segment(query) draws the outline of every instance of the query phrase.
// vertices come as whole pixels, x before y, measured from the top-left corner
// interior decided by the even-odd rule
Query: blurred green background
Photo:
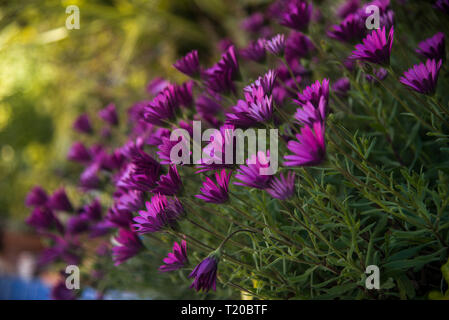
[[[183,81],[183,76],[172,67],[173,62],[185,53],[195,48],[199,50],[200,57],[211,59],[202,63],[213,63],[219,54],[216,44],[220,38],[231,35],[235,42],[245,43],[238,26],[247,12],[268,1],[188,0],[40,0],[0,1],[0,223],[19,228],[23,228],[23,220],[29,212],[23,203],[26,194],[33,185],[41,183],[49,192],[64,184],[70,196],[76,204],[79,192],[69,185],[69,181],[76,181],[78,172],[74,172],[65,158],[70,144],[80,138],[72,129],[72,122],[81,112],[87,112],[94,121],[95,131],[100,132],[102,124],[95,118],[96,112],[110,102],[116,103],[123,120],[126,115],[126,109],[136,101],[147,98],[145,88],[148,82],[155,76],[161,76],[173,81]],[[70,5],[77,5],[80,10],[80,29],[67,30],[65,24],[68,15],[65,8]]]

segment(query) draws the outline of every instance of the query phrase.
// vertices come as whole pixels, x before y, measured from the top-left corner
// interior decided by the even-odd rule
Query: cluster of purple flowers
[[[78,264],[81,260],[81,252],[79,235],[83,232],[91,232],[91,236],[94,236],[93,231],[96,224],[101,218],[102,212],[97,199],[77,210],[75,210],[66,193],[64,188],[57,189],[50,197],[40,186],[35,186],[28,194],[25,201],[26,205],[33,208],[32,212],[26,221],[29,225],[33,227],[44,237],[48,239],[51,245],[43,251],[38,261],[39,268],[59,260],[64,261],[69,264]],[[63,224],[63,217],[67,223]]]
[[[302,93],[298,94],[298,99],[294,101],[302,108],[298,108],[294,117],[297,122],[302,125],[300,132],[296,136],[296,140],[289,140],[287,147],[294,155],[286,155],[284,164],[287,166],[305,166],[318,165],[324,160],[326,148],[325,145],[325,122],[328,104],[329,94],[329,80],[325,79],[321,83],[317,81],[312,85],[307,87]]]
[[[416,50],[421,56],[427,58],[426,62],[415,65],[410,69],[404,73],[403,77],[400,78],[400,82],[410,89],[422,94],[429,95],[435,94],[439,73],[442,65],[446,58],[445,43],[445,37],[442,32],[438,32],[433,36],[421,42]]]
[[[62,187],[49,196],[41,187],[33,187],[26,199],[26,205],[34,208],[26,222],[54,243],[42,254],[41,263],[46,264],[60,259],[70,263],[79,262],[81,258],[83,234],[91,238],[105,237],[116,231],[112,248],[105,244],[116,267],[144,250],[143,234],[164,232],[176,235],[181,229],[180,222],[187,213],[183,198],[189,196],[198,203],[225,204],[231,199],[230,182],[234,178],[233,188],[247,187],[262,190],[280,201],[294,197],[298,180],[292,167],[319,166],[326,160],[326,118],[330,112],[330,79],[312,80],[312,69],[303,60],[318,61],[313,55],[319,48],[308,33],[309,26],[321,17],[320,11],[307,0],[277,0],[265,13],[256,12],[242,22],[242,28],[247,31],[251,40],[243,49],[223,39],[220,59],[210,67],[201,66],[198,50],[191,51],[174,63],[173,67],[191,79],[181,84],[176,84],[161,78],[155,78],[147,87],[148,99],[135,103],[128,111],[128,122],[120,120],[115,104],[110,104],[96,114],[109,131],[108,136],[115,134],[113,128],[126,125],[129,131],[125,144],[113,147],[99,142],[90,146],[80,141],[74,142],[66,157],[82,167],[79,183],[80,191],[88,194],[102,189],[113,190],[109,206],[97,199],[75,207]],[[237,129],[282,127],[287,132],[284,136],[288,153],[284,157],[284,169],[277,175],[260,173],[270,167],[270,150],[249,155],[242,165],[212,163],[215,153],[195,164],[195,175],[202,181],[193,193],[186,189],[185,166],[172,164],[171,151],[182,139],[174,141],[170,137],[172,129],[183,128],[193,137],[192,120],[203,120],[209,128],[217,128],[223,137],[230,135]],[[394,39],[394,16],[389,0],[376,0],[362,6],[359,0],[347,0],[336,10],[339,23],[331,26],[327,31],[328,38],[347,43],[357,43],[353,52],[343,63],[349,70],[356,68],[356,63],[376,65],[373,74],[366,75],[368,80],[383,79],[387,76]],[[429,95],[435,94],[439,71],[446,58],[444,33],[439,32],[418,45],[416,52],[427,60],[405,72],[400,82],[412,90]],[[195,278],[191,286],[197,290],[215,290],[219,256],[212,253],[196,266],[189,277]],[[158,270],[165,272],[181,269],[189,263],[186,240],[176,242]],[[275,63],[255,76],[252,82],[242,80],[240,69],[247,60],[264,63],[270,53]],[[380,7],[381,28],[370,31],[365,28],[366,8],[370,3]],[[84,112],[72,125],[77,132],[94,137],[94,121]],[[350,79],[340,76],[331,87],[336,98],[345,99],[351,88]],[[209,150],[221,150],[222,161],[225,157],[226,143],[232,139],[213,140],[202,151],[207,155]],[[58,284],[53,291],[55,297],[74,298]],[[448,1],[438,0],[434,6],[448,13]],[[266,24],[276,20],[281,31],[276,33]],[[232,95],[241,97],[231,105]]]

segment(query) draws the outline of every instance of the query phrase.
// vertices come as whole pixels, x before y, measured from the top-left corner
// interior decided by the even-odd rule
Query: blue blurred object
[[[0,300],[49,300],[51,288],[38,279],[27,280],[16,276],[0,275]],[[140,298],[134,293],[118,291],[114,290],[107,293],[104,297],[105,300],[134,300]],[[91,288],[86,288],[82,290],[81,300],[95,300],[97,297],[97,292]]]
[[[39,279],[27,280],[14,276],[0,275],[0,300],[48,300],[50,296],[50,288],[43,283]]]

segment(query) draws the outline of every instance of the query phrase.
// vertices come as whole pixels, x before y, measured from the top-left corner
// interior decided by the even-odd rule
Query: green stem
[[[448,108],[445,108],[438,100],[435,96],[431,96],[430,98],[439,109],[449,117],[449,112]]]
[[[234,236],[236,234],[240,232],[244,232],[255,233],[254,231],[246,229],[240,229],[233,232],[224,238],[223,240],[217,248],[217,251],[220,252],[221,252],[222,248],[230,238]]]
[[[293,80],[298,91],[301,91],[301,87],[299,85],[293,72],[291,68],[287,62],[285,58],[286,57],[280,57],[281,61],[284,63],[288,70],[290,75]]]

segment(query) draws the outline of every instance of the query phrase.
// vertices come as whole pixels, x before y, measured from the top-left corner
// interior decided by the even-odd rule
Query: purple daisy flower
[[[260,86],[256,88],[253,88],[251,92],[245,92],[246,101],[240,100],[238,101],[237,105],[232,108],[232,113],[226,114],[226,123],[234,125],[238,127],[248,127],[258,123],[262,123],[271,120],[273,112],[272,96],[265,95],[263,88]]]
[[[353,59],[347,58],[343,61],[343,66],[349,71],[354,71],[355,63],[355,61]]]
[[[262,27],[264,23],[264,16],[261,12],[256,12],[248,17],[242,21],[241,25],[243,29],[249,32],[255,33],[259,32]]]
[[[161,138],[161,142],[158,146],[158,151],[156,152],[159,158],[161,164],[172,164],[171,155],[171,149],[175,146],[180,142],[181,142],[183,138],[178,136],[178,140],[176,140],[172,141],[169,136],[167,137],[163,137]]]
[[[203,182],[203,186],[200,190],[201,194],[194,196],[196,197],[210,203],[216,203],[218,204],[226,202],[228,200],[229,182],[232,174],[231,170],[228,174],[224,169],[219,172],[215,172],[216,183],[208,177],[206,177],[206,181]]]
[[[110,252],[109,241],[105,241],[101,243],[97,246],[97,247],[95,251],[96,254],[100,256],[104,256],[109,255]]]
[[[423,63],[414,66],[410,69],[408,71],[404,72],[404,76],[400,78],[400,82],[411,89],[419,93],[429,95],[433,95],[435,92],[438,79],[439,72],[442,64],[442,59],[437,62],[433,59],[428,59],[425,64]]]
[[[316,23],[321,23],[323,20],[323,16],[322,11],[321,9],[316,7],[313,11],[311,20]]]
[[[100,134],[103,139],[107,140],[111,139],[112,135],[112,133],[111,128],[107,127],[105,127],[101,129],[101,133]]]
[[[217,268],[219,259],[214,255],[210,255],[202,261],[196,266],[189,276],[189,278],[195,278],[193,282],[190,287],[195,289],[197,291],[203,290],[207,292],[212,288],[215,292],[216,288]]]
[[[275,1],[269,5],[266,11],[266,13],[267,17],[272,19],[277,18],[279,17],[282,12],[282,11],[284,8],[285,2],[283,1]]]
[[[170,135],[170,130],[167,128],[157,128],[153,127],[154,131],[153,130],[148,133],[148,136],[145,142],[149,145],[152,146],[157,146],[161,144],[162,142],[162,138],[165,137],[169,137]]]
[[[168,173],[165,175],[160,176],[159,180],[156,187],[151,191],[156,194],[159,193],[163,195],[170,196],[177,194],[181,191],[183,185],[177,169],[176,165],[170,165]]]
[[[267,169],[269,166],[269,150],[266,155],[263,151],[258,151],[257,155],[253,155],[246,161],[247,165],[241,165],[237,171],[235,178],[242,182],[234,182],[235,185],[238,185],[250,187],[258,189],[266,189],[269,185],[272,179],[272,175],[266,175],[261,173],[262,169]]]
[[[185,56],[174,63],[173,65],[176,69],[190,77],[195,77],[200,74],[199,73],[200,69],[198,52],[197,50],[193,50],[185,55]]]
[[[274,88],[273,93],[273,98],[277,105],[282,105],[287,97],[291,97],[291,92],[282,86],[278,86]],[[288,85],[288,87],[295,91],[296,86],[294,82]],[[293,83],[293,87],[292,85]]]
[[[322,83],[318,80],[314,83],[304,89],[302,93],[298,93],[298,99],[294,101],[300,105],[305,104],[310,101],[312,105],[317,106],[319,105],[322,95],[327,103],[329,99],[329,79],[323,79]]]
[[[192,91],[193,87],[193,81],[187,81],[180,85],[174,85],[176,98],[179,104],[184,106],[187,107],[191,107],[193,103],[193,95]]]
[[[282,34],[277,34],[277,35],[270,39],[265,42],[265,47],[268,51],[274,55],[279,56],[283,56],[285,48],[285,36]]]
[[[251,117],[255,120],[260,123],[265,123],[270,121],[272,117],[273,113],[273,98],[270,94],[270,96],[258,97],[257,99],[250,103],[250,106],[248,111]]]
[[[365,25],[364,27],[364,22],[359,15],[355,14],[350,14],[338,25],[333,25],[331,29],[326,34],[331,38],[338,40],[338,41],[351,43],[355,41],[359,41],[365,36],[366,30]]]
[[[60,280],[57,284],[52,287],[50,294],[50,298],[53,300],[76,300],[76,296],[75,291],[67,288],[65,280]]]
[[[284,79],[279,78],[283,81],[283,84],[276,84],[276,85],[273,89],[273,97],[275,101],[278,105],[282,106],[286,98],[293,98],[295,97],[295,93],[298,89],[297,84],[301,84],[303,80],[302,76],[297,75],[293,78],[288,77]]]
[[[215,115],[221,112],[223,108],[222,107],[217,101],[205,95],[201,95],[195,100],[196,108],[197,112],[203,116],[206,115]]]
[[[386,30],[384,26],[382,29],[375,29],[363,39],[363,44],[357,44],[355,47],[356,49],[351,56],[350,59],[360,60],[382,65],[389,65],[391,52],[394,36],[394,28],[392,27],[389,32],[388,37],[386,35]]]
[[[273,31],[271,27],[269,26],[264,26],[260,31],[260,37],[264,39],[268,38],[273,36]]]
[[[239,67],[238,62],[236,56],[235,49],[234,45],[230,45],[222,55],[221,59],[213,66],[209,69],[205,70],[203,75],[206,81],[207,87],[214,92],[220,93],[235,92],[235,86],[232,80],[236,80],[239,75]]]
[[[103,220],[105,221],[100,221],[90,226],[89,227],[89,238],[92,238],[101,237],[107,234],[111,231],[112,227],[111,223],[107,220]]]
[[[26,223],[33,227],[39,231],[44,231],[49,230],[54,227],[60,232],[63,233],[64,229],[61,223],[54,213],[50,208],[44,206],[42,207],[37,207],[31,212],[30,216],[26,219]]]
[[[115,202],[114,204],[118,211],[132,212],[135,212],[140,209],[141,209],[144,203],[144,194],[142,191],[136,190],[127,190],[126,193],[121,193],[116,199],[115,197]]]
[[[147,86],[147,91],[151,96],[155,96],[160,93],[164,89],[171,84],[166,80],[160,77],[156,77],[158,78],[154,78]]]
[[[160,165],[151,165],[143,167],[138,166],[136,163],[130,163],[122,176],[117,184],[117,186],[128,189],[144,191],[145,192],[150,190],[154,187],[159,176],[160,170]]]
[[[350,81],[348,78],[344,77],[335,81],[332,86],[332,90],[334,91],[337,96],[342,97],[342,98],[347,96],[347,93],[350,89]]]
[[[280,13],[279,20],[280,24],[293,29],[300,31],[304,30],[307,28],[311,18],[313,8],[311,4],[304,0],[288,0],[285,5],[284,10]]]
[[[67,222],[66,229],[67,233],[71,235],[75,235],[86,232],[89,228],[89,219],[85,214],[81,214],[79,215],[73,216],[69,218]]]
[[[170,156],[172,148],[182,141],[182,143],[183,143],[187,144],[185,146],[186,150],[188,148],[187,141],[187,137],[180,136],[177,141],[171,141],[169,137],[162,137],[162,141],[160,145],[158,147],[158,151],[156,152],[158,156],[161,161],[160,163],[163,164],[173,164]]]
[[[53,234],[49,234],[48,237],[52,240],[53,244],[51,247],[45,248],[39,256],[37,263],[38,266],[41,267],[45,266],[57,260],[61,260],[69,264],[74,264],[76,265],[80,263],[80,256],[75,252],[79,251],[79,243],[73,239],[70,235],[65,235],[65,237],[57,236]]]
[[[250,44],[245,48],[240,50],[240,55],[246,59],[261,63],[265,60],[266,56],[265,45],[265,40],[263,39],[258,39],[258,40],[250,42]]]
[[[232,108],[232,112],[226,114],[226,123],[245,128],[260,123],[268,122],[272,119],[273,109],[272,97],[271,93],[276,79],[276,73],[271,70],[262,77],[260,77],[252,84],[244,88],[244,92],[245,100],[238,100],[237,105]]]
[[[133,219],[136,223],[132,225],[138,233],[141,234],[156,232],[168,227],[173,227],[184,214],[184,209],[178,198],[168,199],[163,195],[157,194],[151,198],[150,202],[146,201],[146,210],[139,211],[139,215]]]
[[[92,221],[97,221],[101,220],[102,216],[102,207],[100,202],[98,198],[95,198],[91,203],[85,206],[84,205],[83,211],[88,218]]]
[[[49,200],[48,204],[50,208],[55,210],[71,212],[73,211],[73,207],[69,199],[68,198],[64,188],[60,188],[53,193],[49,199]]]
[[[226,38],[222,38],[224,39],[220,39],[216,47],[217,47],[218,51],[221,52],[225,52],[233,43],[230,39]]]
[[[319,104],[315,107],[309,100],[304,104],[302,104],[302,108],[298,108],[294,116],[295,120],[299,123],[303,125],[312,126],[316,122],[324,122],[326,116],[327,108],[327,104],[323,95],[320,98]]]
[[[449,0],[437,0],[435,4],[434,3],[434,7],[447,14],[449,14]]]
[[[370,74],[366,74],[365,77],[367,81],[371,82],[375,82],[376,80],[376,78],[382,81],[383,80],[388,76],[388,72],[387,70],[383,68],[381,68],[373,70],[374,74],[376,77]]]
[[[103,109],[98,112],[98,116],[106,122],[113,126],[117,126],[119,122],[115,104],[113,103],[111,103],[108,105]]]
[[[132,161],[127,167],[125,171],[117,184],[117,186],[127,189],[131,189],[143,191],[148,191],[154,187],[157,180],[159,176],[161,168],[160,164],[149,155],[139,148],[136,146],[131,149],[131,155]]]
[[[182,240],[180,245],[176,242],[174,243],[173,248],[173,252],[169,252],[167,257],[163,259],[164,265],[159,266],[159,271],[164,272],[174,271],[179,269],[183,267],[187,264],[188,261],[186,247],[186,241]]]
[[[118,245],[112,248],[112,254],[115,267],[119,265],[127,260],[133,257],[139,253],[143,247],[142,241],[139,238],[135,233],[129,230],[125,229],[119,229],[118,236],[114,238]]]
[[[86,164],[92,161],[92,155],[91,153],[82,142],[74,142],[71,147],[69,151],[67,156],[70,161],[78,162],[84,164]]]
[[[108,154],[103,148],[95,157],[95,161],[99,163],[102,170],[112,171],[121,168],[125,160],[125,158],[120,149],[113,150],[111,154]]]
[[[73,125],[73,129],[81,133],[90,134],[93,132],[92,126],[91,125],[90,120],[87,114],[82,114],[74,121]]]
[[[170,85],[164,89],[145,107],[144,111],[144,119],[148,122],[157,125],[164,125],[166,120],[173,120],[175,117],[175,113],[179,106],[176,94],[175,87],[176,86]]]
[[[278,178],[273,178],[269,186],[265,191],[271,195],[274,198],[282,200],[285,200],[293,196],[295,192],[295,172],[289,171],[286,178],[281,172]]]
[[[391,10],[387,10],[387,11],[380,15],[380,27],[384,27],[387,29],[389,29],[393,27],[394,26],[395,16],[394,12]]]
[[[210,91],[218,93],[222,93],[226,94],[231,92],[235,93],[236,89],[232,77],[232,73],[228,70],[222,70],[217,67],[213,67],[206,70],[203,75],[207,87]]]
[[[445,46],[445,36],[442,32],[438,32],[433,36],[419,43],[418,47],[416,50],[416,52],[430,59],[440,60],[440,59],[444,62],[446,57]]]
[[[307,36],[300,32],[292,32],[289,36],[286,41],[285,50],[285,56],[289,64],[292,60],[305,57],[312,51],[316,48],[311,41]]]
[[[236,56],[235,52],[235,48],[232,44],[222,55],[221,59],[217,62],[217,67],[222,70],[226,71],[227,70],[231,75],[232,73],[232,79],[234,80],[239,70],[239,65]]]
[[[269,26],[266,26],[262,27],[259,34],[261,38],[265,39],[273,36],[273,29]]]
[[[342,19],[346,18],[349,14],[351,14],[355,13],[359,10],[360,6],[360,0],[346,0],[346,2],[339,6],[337,10],[337,15]]]
[[[120,149],[116,149],[110,154],[108,154],[104,151],[99,154],[96,156],[96,160],[100,165],[101,169],[109,171],[112,171],[121,168],[125,161],[125,158]]]
[[[285,160],[284,165],[289,166],[311,166],[320,164],[324,159],[326,152],[324,134],[325,136],[325,125],[321,122],[315,122],[312,127],[308,126],[302,127],[300,134],[295,135],[298,141],[292,140],[288,142],[287,148],[295,154],[289,155],[284,156]]]
[[[105,219],[109,224],[109,225],[114,227],[129,228],[132,222],[133,216],[131,212],[126,210],[120,210],[114,205],[109,209]]]
[[[25,201],[25,205],[29,207],[40,206],[42,206],[46,204],[48,200],[48,196],[44,189],[42,187],[38,186],[34,186],[27,195]]]
[[[135,140],[128,140],[120,149],[123,156],[129,160],[131,160],[137,155],[141,152],[143,152],[143,140],[138,138],[134,141]]]
[[[261,76],[255,81],[243,89],[245,93],[247,93],[251,94],[260,87],[262,87],[264,93],[267,95],[271,94],[275,84],[277,76],[276,72],[270,69],[267,73],[262,76]]]
[[[90,165],[86,167],[83,171],[80,176],[80,187],[85,191],[96,189],[100,186],[100,180],[98,176],[100,169],[100,164],[96,162],[95,162]]]
[[[261,98],[258,104],[254,104],[254,108],[251,108],[248,103],[243,100],[238,100],[237,105],[232,107],[232,113],[226,113],[226,123],[234,125],[241,128],[247,128],[257,124],[259,119],[263,122],[264,116],[271,117],[272,109],[270,109],[272,102],[268,99]],[[255,116],[258,120],[254,119]]]

